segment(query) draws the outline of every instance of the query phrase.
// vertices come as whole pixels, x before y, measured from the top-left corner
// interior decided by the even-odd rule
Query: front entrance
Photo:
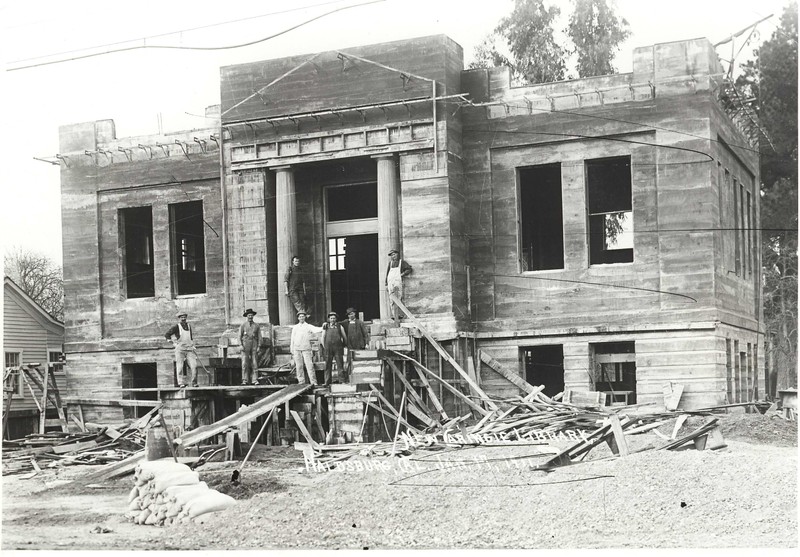
[[[379,286],[376,280],[378,234],[361,234],[328,239],[328,261],[330,276],[331,310],[337,312],[341,321],[346,318],[345,310],[349,307],[354,307],[359,312],[363,312],[365,320],[378,319],[380,314],[379,299]]]
[[[327,262],[330,310],[337,312],[341,320],[346,318],[345,310],[353,306],[359,312],[363,312],[365,320],[380,319],[380,302],[381,286],[379,269],[377,207],[377,187],[375,182],[369,181],[360,183],[325,187],[326,212]]]

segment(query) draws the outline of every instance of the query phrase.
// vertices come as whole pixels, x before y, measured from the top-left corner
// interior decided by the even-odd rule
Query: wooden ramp
[[[239,411],[212,424],[202,426],[186,433],[174,441],[185,448],[196,444],[228,429],[251,421],[265,414],[274,408],[313,388],[310,384],[295,384],[286,387],[259,400],[251,405],[242,407]]]

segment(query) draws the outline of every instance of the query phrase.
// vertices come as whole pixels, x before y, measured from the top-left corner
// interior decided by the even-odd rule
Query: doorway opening
[[[564,358],[562,345],[546,345],[542,346],[528,347],[522,349],[525,366],[525,377],[527,382],[534,386],[544,385],[543,393],[547,396],[553,396],[564,391]]]
[[[328,238],[328,267],[330,275],[331,310],[337,312],[342,321],[346,316],[345,312],[348,307],[354,307],[359,312],[363,312],[365,320],[377,319],[380,315],[379,298],[379,285],[376,279],[378,266],[378,234],[360,234],[332,238]]]

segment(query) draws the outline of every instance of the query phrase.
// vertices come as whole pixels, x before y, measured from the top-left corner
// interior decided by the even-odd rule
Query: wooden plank
[[[479,352],[481,361],[486,364],[494,371],[512,383],[524,392],[529,394],[535,390],[535,388],[517,374],[514,373],[506,368],[499,362],[493,358],[483,350]]]
[[[42,402],[40,406],[42,409],[40,416],[39,433],[44,433],[46,428],[46,420],[47,406],[49,383],[47,375],[44,375],[43,384]]]
[[[415,325],[419,330],[443,358],[466,380],[468,384],[487,405],[493,409],[497,409],[496,405],[469,376],[455,360],[428,332],[421,323],[396,296],[389,294],[390,299],[398,306]]]
[[[421,431],[413,426],[404,419],[396,414],[396,410],[388,402],[384,402],[395,412],[395,415],[385,410],[379,406],[368,401],[364,401],[366,405],[378,411],[382,414],[388,417],[396,422],[398,420],[410,430],[417,433],[421,433]],[[387,436],[391,434],[387,430]],[[384,401],[386,400],[384,397]]]
[[[89,441],[72,443],[67,445],[56,445],[52,447],[52,452],[56,454],[64,454],[72,452],[84,450],[85,449],[94,448],[98,446],[97,442],[93,440]]]
[[[425,414],[425,418],[419,418],[429,426],[434,423],[438,423],[438,420],[433,420],[431,416],[427,415],[427,406],[413,387],[401,371],[397,367],[393,361],[386,359],[390,369],[405,387],[414,403],[419,407],[416,409]]]
[[[486,410],[477,404],[446,381],[423,366],[419,363],[412,359],[412,361],[417,369],[429,375],[442,385],[446,389],[448,390],[457,397],[465,402],[469,407],[483,415],[489,414],[492,410]],[[496,406],[493,410],[497,410]]]
[[[318,449],[319,445],[313,438],[311,434],[308,430],[306,426],[297,412],[291,409],[290,413],[302,435],[304,436],[307,441],[314,449]]]
[[[430,383],[424,373],[418,372],[418,376],[423,385],[426,389],[428,393],[429,398],[434,407],[441,417],[441,419],[445,420],[449,419],[435,391],[432,387]]]
[[[312,385],[303,383],[288,386],[263,398],[248,406],[240,408],[237,412],[214,423],[200,427],[183,435],[174,441],[184,447],[188,447],[222,432],[231,427],[235,427],[242,423],[249,422],[276,407],[311,389]]]
[[[618,415],[614,414],[609,417],[608,420],[611,426],[611,431],[613,435],[609,440],[610,442],[613,438],[613,443],[608,443],[612,451],[619,456],[623,457],[628,455],[629,451],[620,422]]]
[[[480,374],[478,374],[476,368],[473,357],[469,356],[467,359],[467,371],[470,376],[476,384],[481,385],[481,381]]]
[[[87,398],[65,397],[64,401],[68,404],[121,407],[154,407],[162,405],[160,401],[151,400],[117,399],[101,399]]]
[[[433,427],[441,425],[434,420],[422,410],[418,408],[416,404],[412,401],[409,401],[406,405],[407,411],[421,421],[428,427]]]

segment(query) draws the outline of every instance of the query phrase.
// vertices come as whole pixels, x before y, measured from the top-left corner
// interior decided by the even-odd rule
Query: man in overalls
[[[413,270],[411,266],[399,257],[399,252],[395,248],[389,251],[390,262],[387,268],[386,280],[385,283],[389,297],[389,302],[393,320],[399,323],[399,309],[396,304],[392,301],[391,296],[394,296],[402,301],[403,293],[403,287],[402,278],[410,274]]]
[[[344,380],[346,375],[343,362],[343,358],[344,348],[347,343],[347,338],[342,325],[338,323],[338,316],[336,312],[330,312],[328,315],[328,322],[322,326],[324,331],[322,338],[321,343],[326,355],[325,380],[325,385],[330,385],[332,380],[332,366],[334,358],[336,359],[337,368],[339,376]]]
[[[258,384],[258,352],[261,334],[260,328],[260,324],[254,322],[254,317],[257,312],[249,308],[242,315],[248,319],[240,326],[239,333],[239,338],[242,349],[241,355],[242,373],[242,385],[250,384],[251,380],[254,385]]]
[[[176,371],[179,377],[178,383],[181,388],[186,387],[186,378],[184,372],[184,362],[188,362],[191,373],[191,385],[195,387],[198,386],[197,379],[197,357],[193,337],[193,332],[191,327],[187,322],[187,313],[182,311],[177,314],[179,322],[166,332],[165,337],[172,342],[175,349],[175,353]]]

